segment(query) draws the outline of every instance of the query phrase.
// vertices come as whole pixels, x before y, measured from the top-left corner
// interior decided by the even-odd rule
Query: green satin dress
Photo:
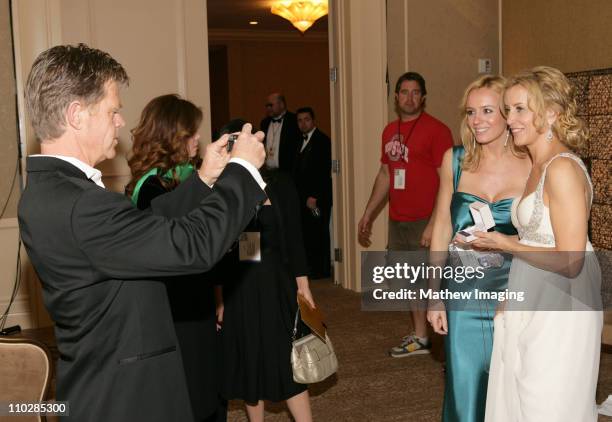
[[[448,334],[445,339],[446,365],[446,377],[445,392],[442,421],[447,422],[475,422],[484,421],[489,366],[490,362],[493,338],[493,320],[495,309],[499,302],[496,300],[472,299],[461,302],[447,303]],[[495,230],[505,234],[514,235],[516,231],[511,221],[511,210],[513,198],[502,199],[492,203],[472,194],[457,191],[461,174],[461,162],[464,155],[464,147],[453,147],[453,179],[454,188],[450,209],[454,233],[474,224],[469,208],[470,204],[476,201],[489,204],[495,223]],[[465,281],[459,283],[454,280],[445,280],[445,287],[451,291],[501,291],[506,289],[511,260],[507,255],[502,267],[484,270],[485,277],[479,280]]]

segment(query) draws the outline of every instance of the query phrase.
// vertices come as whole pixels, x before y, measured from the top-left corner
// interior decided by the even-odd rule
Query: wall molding
[[[16,269],[16,262],[18,255],[18,248],[22,248],[20,257],[22,266],[25,253],[23,246],[19,242],[18,218],[2,218],[0,221],[0,241],[4,253],[0,260],[2,269],[0,276],[0,313],[4,313],[10,301],[15,283]],[[8,316],[7,325],[19,324],[24,328],[28,328],[32,327],[33,313],[32,299],[29,293],[29,284],[21,272],[21,282]]]
[[[14,60],[16,87],[17,103],[17,113],[19,144],[21,155],[21,176],[25,187],[26,177],[26,158],[29,154],[27,148],[27,131],[26,133],[27,121],[25,115],[24,84],[24,75],[21,50],[22,46],[22,41],[20,33],[19,2],[12,2],[11,8],[12,10],[12,36],[14,48]]]
[[[30,296],[26,293],[19,293],[24,291],[25,287],[22,284],[12,304],[11,311],[9,315],[31,315],[30,306]],[[10,300],[10,295],[6,295],[0,298],[0,312],[4,312]]]
[[[14,229],[18,228],[18,219],[15,217],[11,218],[4,218],[0,219],[0,229]]]
[[[498,0],[498,71],[497,73],[501,75],[503,74],[503,53],[502,49],[503,39],[503,0]]]
[[[185,6],[183,0],[177,0],[175,11],[176,33],[176,40],[177,80],[178,92],[181,97],[186,98],[187,96],[187,70],[186,55],[185,12]]]
[[[335,233],[338,237],[334,243],[342,248],[343,262],[335,265],[340,266],[340,282],[346,289],[361,291],[361,270],[360,259],[362,250],[358,243],[355,229],[377,170],[370,169],[370,174],[364,174],[363,165],[373,156],[379,157],[380,143],[370,141],[379,138],[387,120],[387,101],[385,76],[387,63],[386,3],[382,0],[355,0],[350,2],[335,2],[333,22],[333,41],[337,47],[335,64],[338,68],[338,83],[333,112],[335,121],[334,126],[339,132],[339,148],[334,153],[334,158],[341,158],[341,174],[336,180],[335,195],[340,197],[341,206],[334,213]],[[386,230],[381,229],[387,220],[382,216],[375,222],[381,240]],[[380,246],[374,243],[373,250]]]

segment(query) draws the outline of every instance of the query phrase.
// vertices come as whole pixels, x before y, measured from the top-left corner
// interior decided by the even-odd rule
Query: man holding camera
[[[158,277],[201,273],[212,267],[224,254],[255,213],[256,205],[266,198],[258,170],[265,157],[261,132],[251,136],[251,126],[246,124],[229,154],[226,136],[206,147],[201,169],[172,192],[157,198],[177,204],[198,204],[186,217],[172,220],[137,210],[125,196],[105,190],[100,173],[94,166],[115,156],[119,129],[126,124],[121,115],[120,88],[129,81],[122,66],[106,53],[81,44],[77,46],[57,46],[43,52],[35,60],[25,87],[26,108],[41,145],[41,154],[27,158],[27,185],[19,203],[19,223],[21,237],[42,284],[44,302],[55,323],[55,334],[60,355],[57,365],[57,401],[69,401],[70,418],[78,421],[193,420],[184,373],[175,335],[165,286]]]

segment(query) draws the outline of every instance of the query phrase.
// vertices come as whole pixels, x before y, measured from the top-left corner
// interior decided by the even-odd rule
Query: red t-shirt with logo
[[[390,176],[389,199],[389,212],[390,218],[396,221],[415,221],[429,218],[433,210],[439,185],[439,178],[437,170],[441,165],[444,154],[453,144],[451,131],[445,124],[423,111],[418,118],[411,121],[401,123],[399,119],[388,124],[385,128],[382,135],[382,147],[381,164],[388,164]],[[397,169],[405,169],[404,189],[395,188],[395,178]]]

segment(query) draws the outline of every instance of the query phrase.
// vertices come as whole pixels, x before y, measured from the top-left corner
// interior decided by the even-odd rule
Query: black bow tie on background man
[[[283,117],[278,117],[280,118],[272,118],[271,121],[273,123],[282,123],[283,119]]]
[[[300,152],[300,154],[304,151],[308,143],[308,134],[303,133],[302,136],[303,140],[302,145],[299,152]]]

